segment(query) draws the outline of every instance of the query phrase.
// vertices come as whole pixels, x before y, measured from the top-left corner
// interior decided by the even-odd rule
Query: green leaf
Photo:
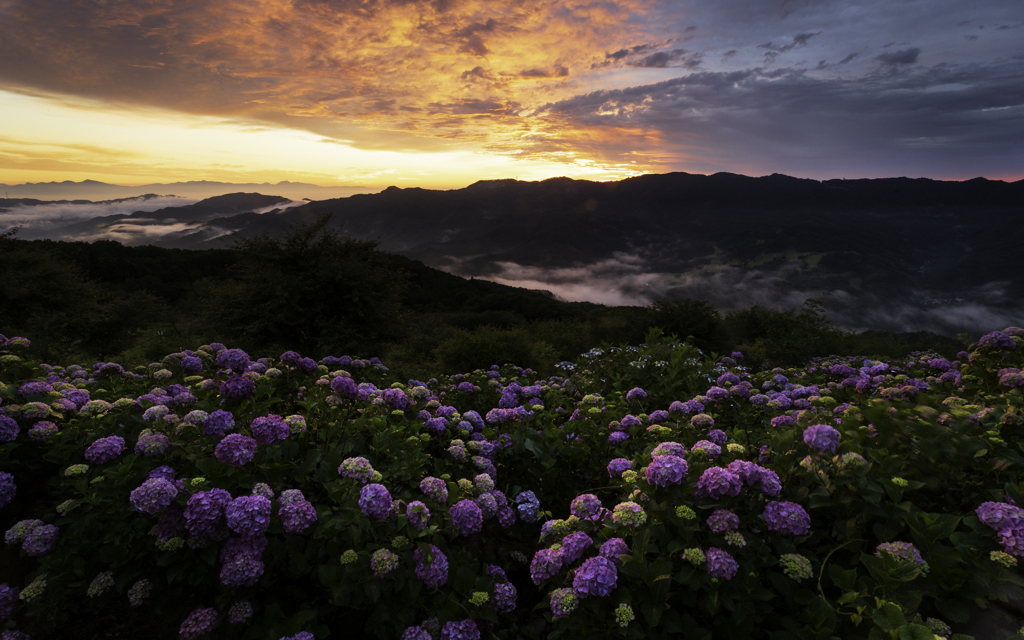
[[[835,612],[829,604],[819,596],[811,600],[807,607],[804,618],[807,622],[809,627],[815,631],[825,630],[832,631],[836,625],[836,616]]]
[[[934,636],[933,632],[923,625],[910,624],[898,628],[899,640],[933,640]]]
[[[849,591],[855,589],[857,574],[856,569],[844,570],[836,564],[829,564],[829,575],[835,585],[842,589]]]
[[[535,457],[539,459],[543,457],[543,446],[537,441],[534,439],[528,438],[524,440],[524,445],[527,450],[534,454]]]
[[[951,536],[961,521],[962,516],[951,514],[925,513],[916,513],[912,514],[904,514],[903,518],[915,535],[929,546],[941,540],[945,540]]]

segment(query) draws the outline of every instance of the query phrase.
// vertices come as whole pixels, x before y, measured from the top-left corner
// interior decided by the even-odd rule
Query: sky
[[[819,178],[899,177],[1024,179],[1024,3],[1020,0],[689,0],[681,1],[633,0],[0,0],[0,184],[92,179],[126,185],[193,180],[236,182],[300,181],[329,186],[459,188],[481,179],[569,177],[608,181],[650,172],[772,174]]]

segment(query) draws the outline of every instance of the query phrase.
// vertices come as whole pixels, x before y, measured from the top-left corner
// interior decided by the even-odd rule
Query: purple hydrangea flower
[[[341,376],[336,376],[331,383],[331,388],[336,396],[349,399],[356,399],[359,395],[358,387],[355,382],[349,377]]]
[[[210,608],[196,609],[189,615],[181,625],[179,631],[180,636],[186,640],[192,640],[211,631],[217,622],[218,615],[216,609]]]
[[[542,549],[537,551],[531,563],[530,570],[531,578],[536,585],[540,585],[544,581],[557,575],[563,563],[561,554],[557,551],[549,549]]]
[[[247,436],[236,433],[227,435],[221,441],[216,447],[214,452],[217,459],[227,465],[242,467],[254,458],[258,446],[256,440]]]
[[[737,574],[739,566],[735,559],[726,551],[711,546],[705,553],[706,565],[706,569],[710,577],[730,580]]]
[[[235,423],[233,414],[227,411],[221,410],[216,410],[209,415],[206,421],[202,426],[202,433],[206,435],[218,436],[222,436],[235,427]]]
[[[716,533],[723,533],[729,531],[736,530],[739,526],[739,517],[730,510],[720,509],[715,511],[708,517],[707,522],[710,529]]]
[[[58,434],[58,428],[54,423],[47,421],[40,421],[33,425],[30,429],[28,433],[29,438],[38,442],[47,442]]]
[[[484,519],[490,519],[496,517],[498,514],[499,506],[493,495],[488,492],[480,495],[475,501],[475,503],[480,510]]]
[[[50,525],[42,525],[34,528],[25,536],[22,545],[22,550],[27,554],[31,556],[37,556],[42,555],[49,551],[55,543],[59,532],[58,526]]]
[[[793,417],[789,416],[779,416],[771,419],[771,426],[775,428],[779,428],[790,427],[794,425],[796,421]]]
[[[230,369],[236,372],[243,372],[248,368],[251,362],[249,355],[239,349],[227,349],[217,354],[216,361],[217,366],[223,368]]]
[[[893,555],[898,559],[909,562],[921,568],[922,575],[926,575],[929,570],[929,565],[922,557],[920,553],[912,543],[898,541],[896,542],[878,544],[875,555],[881,558],[881,552],[885,551]]]
[[[219,578],[222,584],[233,587],[242,587],[254,585],[265,570],[264,564],[258,556],[242,552],[231,556],[223,563]]]
[[[275,493],[266,483],[260,482],[255,484],[250,495],[259,495],[264,497],[268,500],[273,500]]]
[[[364,514],[374,519],[383,521],[387,519],[391,512],[392,500],[391,496],[387,489],[382,485],[378,484],[367,484],[361,488],[360,492],[359,505]]]
[[[610,477],[615,478],[620,478],[623,472],[632,468],[632,462],[625,458],[616,458],[609,462],[607,469]]]
[[[123,451],[125,444],[124,438],[118,436],[108,436],[97,440],[89,447],[85,453],[86,460],[95,464],[103,464],[112,460],[119,456]]]
[[[278,514],[281,519],[283,527],[287,533],[298,534],[306,530],[312,523],[317,521],[318,517],[314,506],[309,502],[303,499],[298,501],[285,504],[279,509]]]
[[[673,442],[664,442],[656,446],[651,453],[652,459],[660,456],[671,455],[681,458],[685,457],[687,452],[685,446],[679,443]]]
[[[480,531],[482,526],[483,518],[483,514],[479,506],[472,500],[464,499],[453,505],[450,509],[451,516],[455,524],[463,536],[467,536]]]
[[[253,537],[264,534],[269,526],[271,511],[271,501],[265,497],[258,495],[237,497],[227,505],[225,512],[228,527],[241,535]]]
[[[251,397],[255,391],[255,384],[250,380],[242,376],[236,375],[221,383],[220,386],[220,393],[228,399],[239,400]]]
[[[1016,529],[1024,529],[1024,509],[1012,504],[995,502],[986,502],[979,506],[975,512],[981,521],[995,530],[1000,531]]]
[[[695,488],[697,498],[717,500],[725,496],[737,496],[741,492],[742,482],[739,476],[729,470],[719,467],[708,467],[703,473]]]
[[[22,384],[19,388],[18,393],[22,396],[46,394],[50,393],[54,391],[51,385],[44,381],[30,381]]]
[[[245,600],[241,600],[233,603],[228,612],[228,620],[233,625],[242,623],[252,617],[253,613],[253,608],[250,602]]]
[[[717,386],[713,386],[705,393],[705,397],[709,400],[715,402],[726,399],[729,395],[727,390]]]
[[[0,584],[0,622],[5,621],[11,617],[19,600],[19,590],[6,584]]]
[[[562,546],[560,550],[563,564],[567,565],[582,557],[583,553],[591,546],[593,542],[592,538],[585,533],[581,532],[574,532],[565,537],[562,542]]]
[[[283,441],[290,435],[290,427],[280,416],[271,414],[267,416],[257,418],[252,421],[250,428],[252,435],[259,444],[268,445]]]
[[[417,577],[421,579],[429,588],[436,589],[442,586],[447,582],[448,572],[448,562],[446,556],[435,545],[430,545],[432,561],[427,565],[427,555],[417,548],[414,552],[414,560],[416,564],[415,570]]]
[[[690,424],[695,427],[710,427],[715,424],[714,420],[711,416],[704,413],[698,413],[690,419]]]
[[[163,478],[150,478],[130,493],[130,501],[136,510],[149,514],[155,514],[168,507],[177,495],[178,491],[173,482]]]
[[[420,490],[432,500],[439,503],[446,503],[448,496],[448,492],[447,487],[444,481],[438,478],[428,476],[421,481],[420,486]]]
[[[185,512],[186,526],[193,537],[211,537],[223,530],[226,526],[225,510],[232,498],[226,490],[214,488],[209,491],[200,491],[189,498]]]
[[[692,451],[703,450],[709,460],[717,458],[721,455],[721,447],[713,442],[706,440],[700,440],[693,445],[691,449]]]
[[[627,554],[629,550],[627,545],[623,539],[618,537],[610,539],[600,546],[599,555],[604,557],[610,560],[617,565],[620,563],[619,555]]]
[[[407,628],[400,637],[400,640],[432,640],[431,634],[425,629],[418,625],[414,625]]]
[[[88,391],[86,390],[74,388],[75,389],[64,389],[61,393],[64,398],[72,401],[79,410],[91,401],[91,397]]]
[[[725,387],[728,385],[732,385],[740,383],[740,378],[733,373],[727,372],[718,377],[716,382],[719,387]]]
[[[725,432],[719,429],[711,429],[707,435],[709,440],[720,446],[724,445],[728,439],[728,437]]]
[[[445,624],[441,632],[441,640],[480,640],[481,636],[480,632],[475,621],[470,619],[467,619],[460,622],[449,622]]]
[[[368,483],[372,479],[374,471],[370,463],[366,458],[360,457],[351,457],[343,461],[338,470],[339,474],[345,477],[356,479],[364,484]]]
[[[176,536],[184,530],[186,522],[183,511],[176,504],[171,504],[168,508],[161,513],[158,519],[154,534],[160,541],[166,541]]]
[[[674,455],[662,455],[654,458],[650,465],[647,467],[645,475],[647,482],[653,485],[661,487],[665,487],[671,484],[679,484],[687,473],[688,467],[686,460]]]
[[[590,596],[604,597],[609,595],[616,586],[617,580],[617,572],[616,565],[610,560],[602,556],[596,556],[585,561],[576,572],[573,584],[573,593],[580,599]]]
[[[16,493],[16,484],[13,475],[5,472],[0,472],[0,509],[12,501]]]
[[[406,509],[406,515],[409,522],[417,531],[421,531],[425,528],[430,516],[430,510],[422,501],[414,501],[409,503]]]
[[[185,356],[180,363],[181,368],[187,373],[194,374],[200,372],[203,368],[203,362],[199,357],[193,356]]]
[[[404,411],[409,407],[410,401],[403,390],[394,388],[390,388],[383,391],[382,397],[386,403],[394,409]]]
[[[769,530],[785,535],[803,536],[810,531],[810,517],[802,507],[795,503],[783,501],[770,501],[766,506],[763,515],[768,525]]]
[[[636,387],[629,391],[626,395],[627,402],[641,401],[647,398],[646,392],[642,388]]]
[[[670,418],[669,412],[662,410],[656,410],[650,414],[648,418],[650,422],[654,423],[658,423],[669,420]]]
[[[598,521],[603,517],[604,511],[603,507],[599,498],[592,494],[581,494],[572,501],[571,506],[571,514],[579,518],[592,521]]]
[[[152,456],[162,454],[170,444],[170,439],[165,435],[161,433],[150,433],[140,437],[137,442],[134,451],[135,455]]]
[[[631,437],[627,432],[616,431],[611,433],[608,437],[608,441],[609,445],[616,446],[629,439]]]
[[[0,443],[6,442],[10,442],[16,439],[20,432],[20,428],[16,421],[8,416],[4,415],[0,415]]]
[[[982,348],[997,349],[1003,348],[1012,350],[1017,347],[1012,337],[1001,331],[994,331],[983,336],[979,339],[978,346]]]
[[[835,429],[827,425],[817,424],[809,427],[804,431],[803,440],[809,447],[820,453],[832,454],[837,451],[839,444],[840,433]]]
[[[516,607],[517,591],[514,585],[508,582],[504,582],[495,585],[492,596],[492,608],[499,614],[511,613]]]

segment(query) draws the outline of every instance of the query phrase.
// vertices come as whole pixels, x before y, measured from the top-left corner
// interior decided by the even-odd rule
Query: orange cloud
[[[514,154],[515,140],[537,135],[560,139],[561,149],[549,158],[603,160],[597,144],[565,150],[592,134],[565,131],[567,123],[531,116],[537,107],[592,89],[603,71],[593,68],[606,52],[664,35],[649,33],[648,21],[637,19],[652,11],[653,0],[572,1],[521,0],[504,4],[479,0],[214,0],[207,2],[172,0],[5,0],[0,6],[0,83],[128,105],[157,106],[187,113],[258,121],[310,131],[361,149],[423,152],[473,148],[497,149]]]

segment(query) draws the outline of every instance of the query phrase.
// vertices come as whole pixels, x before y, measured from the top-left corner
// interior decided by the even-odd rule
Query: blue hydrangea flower
[[[565,537],[562,542],[562,546],[560,550],[563,564],[567,565],[582,557],[583,553],[592,545],[593,541],[585,532],[574,532]]]
[[[430,510],[422,501],[413,501],[408,504],[406,511],[407,520],[417,531],[421,531],[425,528],[430,516]]]
[[[421,481],[420,486],[420,490],[432,500],[439,503],[446,503],[448,496],[448,492],[447,487],[444,481],[438,478],[428,476]]]
[[[837,430],[827,425],[819,424],[808,427],[803,434],[803,441],[811,448],[820,453],[832,454],[836,452],[839,445],[840,434]]]

